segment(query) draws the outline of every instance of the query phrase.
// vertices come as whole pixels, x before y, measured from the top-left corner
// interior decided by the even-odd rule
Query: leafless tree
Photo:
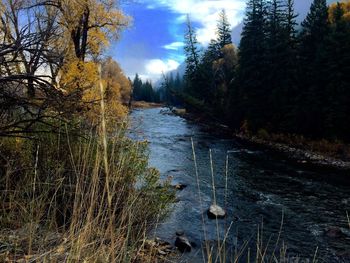
[[[53,118],[60,118],[62,110],[53,110],[62,108],[62,103],[64,99],[64,93],[56,86],[56,78],[60,67],[63,62],[64,47],[57,45],[60,33],[57,18],[57,10],[49,6],[30,6],[31,1],[8,0],[2,2],[0,13],[0,114],[1,121],[0,126],[0,136],[9,136],[32,132],[33,125],[39,123],[45,124],[49,127],[49,121]]]

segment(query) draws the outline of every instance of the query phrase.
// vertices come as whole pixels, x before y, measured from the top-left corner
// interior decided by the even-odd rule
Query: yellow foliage
[[[88,31],[87,40],[87,51],[93,56],[99,55],[102,49],[108,45],[111,38],[117,39],[121,30],[125,28],[129,23],[131,19],[123,14],[120,10],[116,8],[115,0],[55,0],[59,2],[60,8],[60,19],[59,24],[63,26],[63,38],[72,40],[71,37],[73,32],[81,32],[83,35],[83,24],[86,19],[88,24],[87,27]],[[73,50],[73,43],[71,43],[71,53]]]
[[[340,1],[339,4],[344,12],[343,17],[345,20],[350,21],[350,0],[342,0],[344,1]],[[334,13],[337,7],[338,3],[332,3],[329,7],[329,21],[332,23],[334,23]]]
[[[221,69],[224,64],[224,62],[225,62],[223,58],[219,58],[221,59],[218,59],[214,61],[213,60],[212,68],[214,72],[215,72]]]
[[[237,51],[236,47],[232,44],[226,44],[222,49],[223,54],[224,58],[224,64],[227,69],[231,69],[235,67],[237,65],[238,61],[237,55]]]
[[[115,62],[112,58],[108,57],[102,64],[102,78],[107,81],[106,85],[107,95],[110,90],[119,90],[118,94],[119,98],[118,98],[122,103],[126,104],[129,102],[131,90],[131,85],[128,79],[123,73],[120,67],[117,62]],[[107,99],[110,100],[110,98]],[[115,94],[114,97],[116,96]]]
[[[213,62],[213,70],[216,71],[221,70],[219,69],[224,68],[228,70],[232,70],[237,63],[237,52],[235,46],[232,44],[227,44],[221,49],[222,55],[223,53],[223,58],[221,58]]]
[[[98,30],[95,28],[89,32],[89,39],[88,43],[89,51],[93,54],[98,54],[103,50],[100,50],[104,47],[106,47],[109,45],[109,41],[105,33],[100,30]]]
[[[96,83],[98,79],[98,69],[96,64],[92,62],[83,62],[75,59],[66,63],[62,68],[61,73],[60,85],[66,92],[70,93],[78,91],[83,91],[92,88]]]
[[[106,115],[110,120],[117,119],[125,116],[127,112],[127,109],[124,105],[128,103],[130,96],[131,88],[131,84],[123,73],[119,65],[113,59],[109,57],[102,64],[102,78],[104,82],[105,91],[106,107],[107,110]]]
[[[350,21],[350,12],[348,12],[343,15],[343,16],[346,21]]]
[[[80,114],[83,114],[88,121],[95,124],[98,124],[101,114],[101,107],[100,103],[102,96],[99,85],[98,86],[100,78],[98,71],[98,65],[93,62],[83,62],[76,59],[65,64],[61,72],[60,87],[65,90],[67,95],[78,94],[74,98],[75,107],[81,109]],[[117,63],[110,58],[109,58],[102,63],[102,83],[105,91],[103,95],[105,102],[105,115],[107,119],[111,124],[123,118],[127,113],[127,107],[123,106],[128,102],[130,96],[131,86],[128,80],[125,76]]]

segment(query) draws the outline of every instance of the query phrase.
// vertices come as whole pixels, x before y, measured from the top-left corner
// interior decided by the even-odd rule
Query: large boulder
[[[210,220],[211,219],[222,219],[226,217],[226,211],[222,208],[219,206],[215,204],[214,204],[210,206],[211,207],[207,210],[207,214]]]

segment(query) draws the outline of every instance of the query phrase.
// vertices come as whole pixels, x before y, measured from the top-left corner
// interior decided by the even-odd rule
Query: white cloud
[[[179,14],[177,21],[180,22],[184,22],[185,15],[188,14],[190,15],[192,21],[201,24],[197,31],[198,40],[203,44],[208,44],[211,38],[215,38],[215,31],[219,13],[223,9],[225,9],[227,14],[228,19],[232,27],[236,26],[242,19],[244,9],[246,5],[246,0],[174,0],[145,0],[149,8],[163,7],[167,8],[173,12]]]
[[[137,0],[143,3],[150,9],[165,8],[177,16],[173,21],[177,26],[182,25],[186,22],[186,17],[189,13],[192,22],[196,24],[198,42],[204,45],[208,44],[210,40],[216,37],[215,33],[219,13],[224,8],[232,28],[242,21],[246,4],[246,0]],[[138,72],[140,76],[143,80],[151,80],[154,82],[160,78],[162,73],[163,73],[177,69],[180,63],[177,61],[183,61],[184,57],[181,51],[184,44],[180,41],[184,40],[181,32],[180,35],[174,35],[174,41],[161,47],[169,51],[167,56],[159,59],[144,59],[142,55],[139,55],[139,50],[130,56],[132,57],[122,65],[125,68],[127,75],[133,79],[135,72]],[[137,57],[134,56],[137,52]]]
[[[160,74],[164,73],[177,69],[180,64],[180,63],[174,60],[168,59],[169,60],[154,59],[150,59],[152,60],[147,60],[145,64],[145,72],[146,73],[141,76],[145,81],[145,79],[149,79],[153,81],[157,80],[162,75]]]
[[[178,50],[184,46],[184,43],[182,42],[175,42],[171,43],[162,47],[165,49],[172,50]]]

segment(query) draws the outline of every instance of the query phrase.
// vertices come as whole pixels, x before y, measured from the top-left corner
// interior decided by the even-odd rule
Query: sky
[[[225,9],[229,21],[231,25],[233,34],[232,37],[234,42],[238,44],[242,27],[242,22],[245,12],[246,0],[134,0],[125,2],[120,6],[126,14],[132,17],[132,22],[129,28],[124,31],[118,41],[112,43],[108,51],[108,55],[112,56],[121,66],[127,76],[133,79],[137,72],[143,80],[150,80],[155,83],[163,73],[174,70],[184,61],[183,46],[183,41],[185,29],[186,15],[188,14],[197,33],[198,41],[205,47],[211,39],[215,38],[215,30],[217,23],[218,16],[221,10]],[[299,16],[299,20],[303,19],[308,11],[312,0],[295,0],[295,9]]]

